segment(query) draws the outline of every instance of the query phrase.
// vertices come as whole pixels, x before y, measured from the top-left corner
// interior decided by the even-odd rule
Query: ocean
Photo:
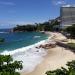
[[[0,38],[4,38],[5,40],[5,42],[1,44],[0,45],[0,54],[4,54],[8,55],[8,54],[12,55],[12,56],[14,60],[23,61],[23,70],[19,71],[22,72],[27,72],[25,73],[33,71],[38,64],[44,59],[43,57],[47,54],[46,50],[45,50],[41,48],[39,49],[35,48],[41,44],[45,43],[45,42],[48,37],[48,35],[38,32],[20,32],[10,33],[8,29],[4,30],[6,29],[1,29],[0,32]]]
[[[5,50],[10,51],[20,48],[28,46],[36,43],[42,41],[40,40],[44,40],[47,39],[47,35],[45,34],[43,34],[39,32],[19,32],[13,33],[9,33],[9,31],[5,30],[1,30],[0,33],[0,37],[5,39],[5,42],[1,44],[0,45],[0,52],[5,51]]]

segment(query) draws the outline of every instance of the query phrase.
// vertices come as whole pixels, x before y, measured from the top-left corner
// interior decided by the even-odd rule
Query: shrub
[[[13,61],[12,57],[9,55],[0,55],[0,75],[20,75],[20,73],[15,71],[18,69],[19,70],[23,69],[22,68],[22,62],[20,61]]]
[[[75,75],[75,60],[71,61],[73,62],[69,62],[66,64],[68,67],[68,69],[61,67],[61,69],[57,69],[53,71],[47,71],[46,74],[49,75]]]

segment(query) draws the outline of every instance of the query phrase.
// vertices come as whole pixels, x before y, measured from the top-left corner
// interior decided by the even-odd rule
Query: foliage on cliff
[[[73,25],[66,28],[66,32],[70,33],[72,37],[75,37],[75,24],[73,24]]]
[[[54,20],[50,20],[46,22],[42,23],[29,24],[25,25],[17,25],[17,27],[15,27],[14,26],[13,31],[24,31],[22,32],[27,31],[53,31],[54,27],[54,26],[59,25],[60,25],[60,21],[59,23],[58,19],[52,19]]]

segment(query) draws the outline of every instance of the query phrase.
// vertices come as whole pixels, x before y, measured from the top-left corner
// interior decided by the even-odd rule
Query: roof
[[[75,7],[75,5],[74,5],[66,4],[68,5],[64,5],[61,7]]]

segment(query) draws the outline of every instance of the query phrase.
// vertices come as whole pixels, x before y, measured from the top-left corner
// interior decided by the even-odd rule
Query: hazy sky
[[[59,16],[60,14],[60,6],[63,4],[74,4],[75,2],[75,0],[0,0],[0,28],[6,28],[15,26],[17,24],[25,24],[29,23],[27,24],[38,22],[36,23],[47,21],[47,20],[55,18]]]

